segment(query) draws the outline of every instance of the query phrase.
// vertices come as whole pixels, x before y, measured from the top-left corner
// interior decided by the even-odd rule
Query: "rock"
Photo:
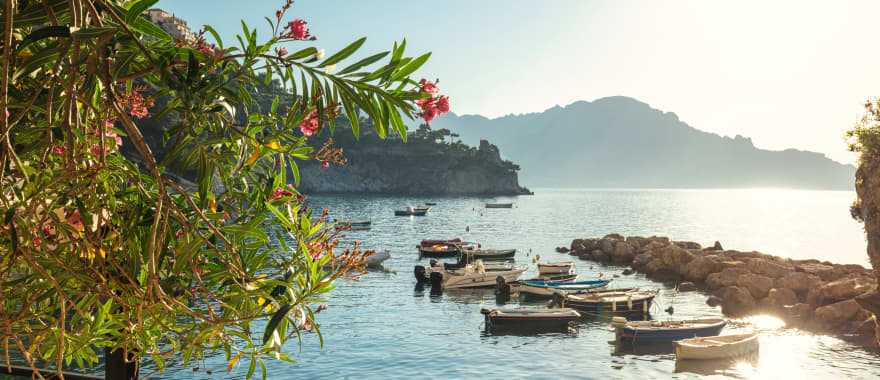
[[[834,278],[835,276],[834,270],[833,266],[817,263],[805,263],[796,266],[797,271],[815,275],[820,278],[824,281],[834,281],[840,278]]]
[[[624,269],[622,272],[623,275],[631,275],[635,272],[631,269],[627,268],[628,269]]]
[[[673,242],[673,244],[679,247],[684,249],[695,250],[699,250],[703,247],[698,243],[689,241],[677,241]]]
[[[664,266],[662,260],[654,258],[642,267],[642,271],[647,274],[650,275],[656,272],[663,270],[670,270]]]
[[[805,294],[810,290],[818,287],[821,283],[820,277],[806,272],[790,272],[784,276],[776,279],[775,284],[775,288],[784,288],[789,289],[799,294]]]
[[[693,291],[697,290],[697,289],[696,285],[692,282],[686,281],[687,282],[683,282],[678,285],[678,290],[683,292],[686,291]]]
[[[774,283],[773,279],[761,275],[750,273],[742,275],[737,279],[736,286],[747,289],[754,299],[760,299],[767,296]]]
[[[594,250],[592,253],[591,258],[592,260],[600,262],[606,262],[609,260],[609,256],[604,251],[600,250]]]
[[[637,251],[650,242],[647,238],[634,236],[629,236],[627,237],[626,237],[625,241],[629,244]]]
[[[724,249],[719,241],[715,241],[714,245],[713,245],[712,249],[717,251],[721,251]]]
[[[797,294],[792,290],[788,288],[773,288],[768,293],[767,297],[765,298],[767,306],[771,308],[781,308],[785,306],[793,305],[799,302]]]
[[[875,291],[869,293],[863,294],[855,298],[855,299],[860,305],[863,309],[876,315],[880,316],[880,293]]]
[[[562,246],[558,247],[556,247],[556,252],[561,253],[567,253],[571,250],[569,248]]]
[[[612,233],[604,236],[603,239],[609,240],[620,241],[625,241],[625,238],[621,235],[616,233]]]
[[[604,238],[598,242],[598,249],[600,250],[607,255],[611,255],[613,253],[615,241],[605,238]]]
[[[584,251],[584,247],[583,246],[584,240],[582,239],[575,239],[571,242],[570,246],[570,250],[572,253],[576,253]]]
[[[719,262],[720,271],[729,268],[746,268],[746,263],[742,261],[728,260],[723,260]]]
[[[723,300],[722,305],[722,312],[725,314],[735,316],[742,315],[750,311],[755,308],[756,304],[754,299],[748,290],[744,288],[736,286],[731,286],[720,289],[718,296]]]
[[[714,307],[717,306],[721,305],[724,301],[722,299],[716,296],[709,296],[706,301],[707,305]]]
[[[680,272],[683,272],[683,268],[691,261],[695,258],[694,254],[682,248],[675,245],[668,245],[659,251],[659,258],[666,268],[673,269]]]
[[[640,254],[635,257],[632,262],[631,265],[633,268],[638,269],[645,267],[649,263],[655,259],[650,254],[644,253],[646,254]]]
[[[704,282],[709,274],[722,271],[716,256],[706,255],[696,257],[686,265],[683,274],[684,278],[690,281],[697,282]]]
[[[654,280],[662,282],[678,282],[681,278],[680,274],[676,271],[671,269],[666,268],[662,268],[649,274],[649,277]]]
[[[635,256],[633,247],[628,243],[623,241],[619,241],[615,243],[613,251],[611,255],[613,261],[617,263],[630,263]]]
[[[838,326],[848,321],[854,320],[860,313],[863,309],[853,298],[828,305],[816,308],[814,313],[816,318],[823,323],[824,326],[829,327],[833,327]]]
[[[718,273],[713,273],[706,277],[706,284],[709,289],[717,289],[735,285],[740,276],[750,273],[746,269],[733,267],[725,269]]]
[[[787,267],[763,258],[753,258],[747,261],[747,268],[753,273],[773,278],[778,278],[783,276],[793,270],[793,268]]]
[[[869,292],[875,289],[875,284],[873,279],[865,277],[857,277],[853,278],[843,279],[827,283],[817,288],[810,290],[807,296],[807,302],[814,305],[823,305],[857,297],[858,296]]]

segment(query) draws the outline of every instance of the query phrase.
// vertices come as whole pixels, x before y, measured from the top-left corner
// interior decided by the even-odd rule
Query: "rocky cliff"
[[[476,148],[461,143],[444,141],[442,132],[422,130],[409,134],[407,143],[398,138],[381,139],[372,132],[363,132],[358,142],[349,129],[337,129],[334,135],[335,147],[342,148],[348,164],[323,168],[320,163],[311,161],[299,164],[302,179],[299,190],[306,193],[371,193],[425,195],[508,195],[529,194],[528,190],[518,184],[518,166],[501,158],[498,148],[483,139]]]

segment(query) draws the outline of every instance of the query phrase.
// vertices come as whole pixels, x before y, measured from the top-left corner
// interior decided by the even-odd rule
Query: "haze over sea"
[[[384,271],[371,271],[356,281],[341,281],[328,302],[329,309],[318,315],[326,344],[322,351],[314,334],[305,336],[303,350],[295,355],[302,362],[292,366],[279,362],[269,362],[271,379],[356,378],[636,378],[690,378],[704,373],[736,378],[877,378],[880,373],[875,354],[835,338],[787,329],[775,318],[758,316],[729,325],[725,333],[755,329],[762,331],[760,356],[749,361],[676,367],[672,353],[647,347],[636,352],[615,352],[607,320],[586,319],[576,333],[529,336],[485,336],[480,308],[499,306],[492,290],[447,291],[437,297],[416,286],[412,273],[414,265],[427,265],[428,259],[419,259],[414,246],[422,239],[459,237],[482,243],[484,247],[517,248],[516,265],[529,265],[528,278],[536,273],[533,261],[538,254],[543,261],[573,260],[571,256],[554,252],[554,247],[568,245],[573,238],[597,237],[614,232],[626,235],[665,235],[677,240],[693,240],[709,246],[718,239],[726,249],[751,250],[795,258],[814,258],[842,263],[867,264],[861,226],[850,218],[848,211],[854,192],[759,189],[747,190],[590,190],[535,189],[535,196],[486,198],[472,197],[451,198],[343,195],[310,197],[312,207],[331,209],[331,217],[343,220],[371,219],[374,227],[368,232],[351,232],[346,241],[361,240],[366,247],[391,252]],[[652,314],[655,319],[720,316],[720,310],[705,305],[705,296],[694,292],[678,293],[639,274],[614,278],[614,287],[636,286],[663,289]],[[219,356],[207,359],[196,373],[189,368],[165,373],[158,378],[228,378],[225,360]],[[624,269],[576,260],[581,279],[618,274]],[[394,208],[437,201],[426,218],[393,217]],[[515,202],[514,209],[484,209],[485,201]],[[232,373],[240,378],[248,369],[244,359]],[[669,306],[676,307],[673,317],[662,311]]]

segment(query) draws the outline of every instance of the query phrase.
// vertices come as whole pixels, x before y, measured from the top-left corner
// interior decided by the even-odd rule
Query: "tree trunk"
[[[880,158],[873,158],[863,155],[856,173],[856,189],[859,201],[855,206],[855,210],[863,220],[867,241],[867,253],[879,286],[880,284]],[[880,294],[875,292],[856,299],[862,307],[875,315],[875,337],[878,344],[880,344],[880,321],[876,321],[880,316]]]
[[[120,349],[111,350],[110,348],[105,348],[105,380],[138,380],[138,363],[133,360],[133,355],[129,353],[129,359],[127,362],[126,360],[124,351]]]

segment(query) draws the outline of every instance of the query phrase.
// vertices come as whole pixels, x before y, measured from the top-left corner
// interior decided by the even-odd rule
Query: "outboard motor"
[[[420,265],[418,265],[414,267],[414,275],[418,283],[424,283],[429,281],[429,279],[426,273],[426,268]]]
[[[432,272],[429,279],[431,286],[431,294],[438,294],[442,292],[443,274],[436,272]]]
[[[553,296],[552,297],[552,303],[553,307],[555,307],[559,308],[564,306],[564,303],[565,297],[562,293],[558,292],[554,292]]]
[[[497,276],[496,279],[496,286],[495,291],[496,295],[509,295],[510,291],[510,285],[508,284],[503,276]]]

